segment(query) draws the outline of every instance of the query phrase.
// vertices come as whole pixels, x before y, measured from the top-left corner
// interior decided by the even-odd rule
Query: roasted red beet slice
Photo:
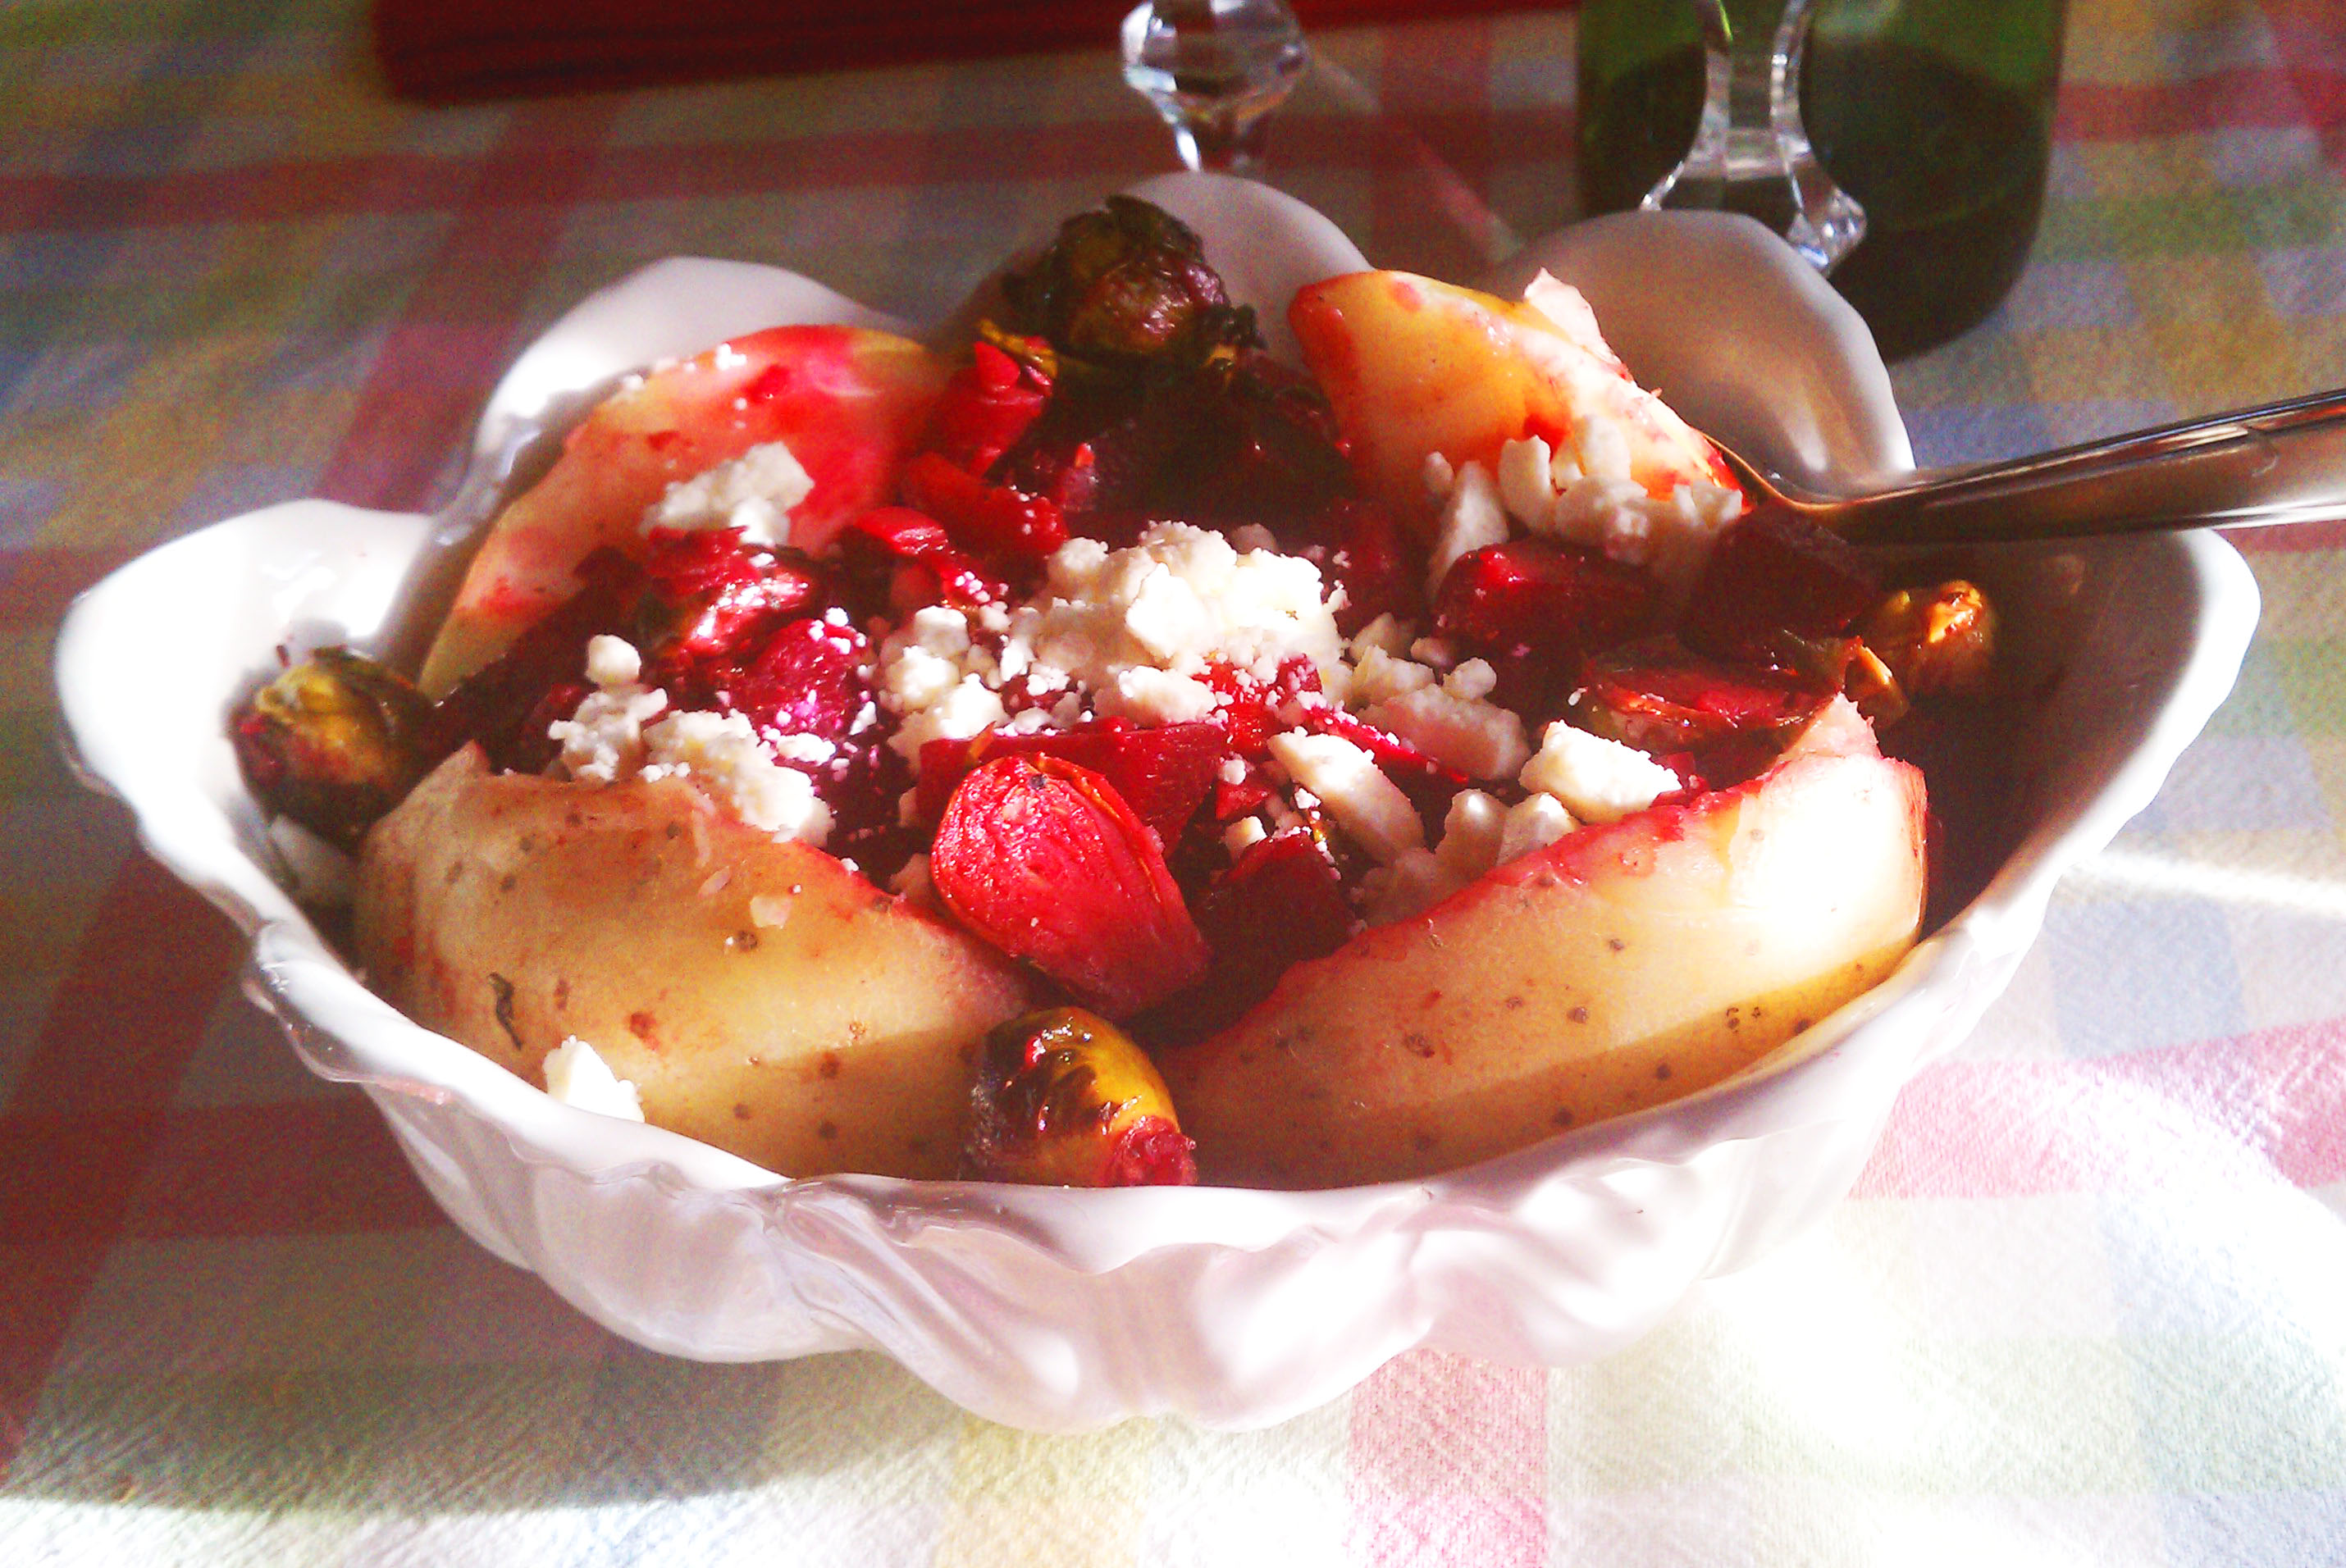
[[[1057,758],[1005,757],[982,765],[963,779],[944,811],[931,850],[930,876],[945,904],[969,929],[1012,956],[1029,962],[1079,1000],[1112,1019],[1128,1016],[1195,983],[1206,971],[1209,952],[1185,906],[1156,836],[1101,775]]]
[[[955,788],[969,770],[999,756],[1057,757],[1098,773],[1111,784],[1135,813],[1158,832],[1161,845],[1171,846],[1204,800],[1229,748],[1219,726],[1201,722],[1143,728],[1115,718],[1073,728],[1013,735],[992,729],[970,740],[938,740],[923,746],[917,808],[923,820],[938,820]]]
[[[1307,832],[1295,829],[1258,841],[1243,851],[1199,904],[1198,924],[1213,952],[1212,967],[1202,983],[1164,1006],[1150,1021],[1152,1037],[1179,1042],[1201,1038],[1229,1024],[1267,994],[1293,964],[1332,952],[1351,938],[1359,924],[1342,891],[1338,871]]]
[[[957,547],[983,556],[1037,560],[1049,556],[1068,537],[1059,505],[1050,499],[1001,484],[990,484],[936,453],[921,453],[907,465],[902,482],[903,496],[910,507],[938,521]]]
[[[1593,553],[1526,537],[1470,552],[1452,565],[1438,594],[1434,625],[1437,635],[1479,653],[1504,653],[1521,648],[1548,659],[1567,658],[1612,645],[1643,627],[1654,612],[1654,588],[1642,573]]]
[[[852,626],[813,616],[788,622],[771,633],[743,667],[727,677],[714,696],[719,709],[744,713],[760,731],[771,735],[808,735],[836,743],[844,741],[872,697],[862,669],[872,656],[867,639]]]
[[[1188,377],[1153,381],[1140,417],[1179,433],[1180,444],[1158,468],[1150,500],[1174,515],[1261,520],[1274,526],[1314,512],[1350,488],[1351,469],[1328,402],[1307,374],[1279,362],[1260,350],[1243,349],[1227,360],[1215,360]]]
[[[551,738],[551,727],[556,722],[570,719],[592,688],[586,681],[573,681],[550,687],[517,729],[499,765],[511,771],[533,774],[544,773],[563,749]]]
[[[1328,560],[1328,575],[1344,588],[1347,603],[1337,614],[1338,628],[1349,636],[1386,612],[1402,620],[1416,620],[1423,613],[1423,552],[1407,540],[1391,512],[1373,501],[1343,498],[1328,504],[1312,530],[1334,541]]]
[[[1007,585],[959,547],[938,521],[920,512],[905,507],[886,507],[865,513],[850,524],[843,544],[859,540],[895,561],[918,565],[933,574],[947,602],[964,606],[996,601],[1006,596]]]
[[[1098,1185],[1108,1186],[1196,1185],[1197,1177],[1193,1142],[1174,1123],[1155,1115],[1136,1118],[1113,1135],[1112,1149]]]
[[[728,654],[760,623],[803,612],[822,597],[822,583],[804,559],[745,544],[738,529],[685,530],[654,529],[644,565],[652,591],[642,613],[642,637],[648,651],[674,652],[692,659]]]
[[[1573,704],[1585,727],[1653,754],[1692,753],[1712,783],[1722,764],[1708,755],[1731,742],[1757,743],[1771,749],[1834,697],[1836,687],[1798,673],[1726,664],[1688,653],[1663,639],[1631,646],[1589,660]]]
[[[1222,663],[1209,665],[1201,679],[1225,698],[1212,720],[1228,736],[1229,750],[1242,758],[1258,760],[1266,755],[1269,737],[1290,727],[1279,712],[1285,705],[1309,693],[1317,693],[1321,689],[1318,670],[1309,659],[1298,657],[1284,663],[1268,684]]]
[[[990,342],[975,342],[971,364],[956,372],[949,380],[933,410],[931,446],[954,464],[972,474],[984,474],[1036,419],[1049,400],[1052,383],[1038,368],[1022,363]]]
[[[1844,539],[1782,507],[1759,508],[1734,524],[1719,539],[1679,623],[1679,636],[1688,647],[1726,658],[1771,662],[1779,658],[1775,635],[1782,631],[1810,640],[1844,633],[1880,596],[1880,577]]]

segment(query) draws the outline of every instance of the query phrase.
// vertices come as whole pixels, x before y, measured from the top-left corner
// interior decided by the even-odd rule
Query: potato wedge
[[[553,469],[499,514],[484,535],[417,681],[435,699],[505,651],[518,635],[578,590],[575,568],[598,545],[640,555],[642,517],[671,484],[708,471],[763,443],[783,442],[814,486],[788,516],[790,544],[819,553],[854,515],[893,498],[898,473],[944,382],[946,367],[919,344],[890,333],[841,326],[801,325],[767,328],[690,358],[653,368],[596,405],[568,433]]]
[[[940,1178],[955,1173],[985,1032],[1034,1005],[1025,976],[1002,954],[855,875],[830,854],[750,830],[680,779],[592,787],[489,771],[476,748],[446,761],[371,832],[361,859],[357,952],[376,990],[416,1022],[454,1038],[536,1084],[546,1053],[575,1033],[639,1088],[648,1119],[791,1176],[848,1171]]]
[[[1558,1131],[1675,1098],[1729,1076],[1881,979],[1913,942],[1924,889],[1923,779],[1912,768],[1870,754],[1792,757],[1747,784],[1576,833],[1508,864],[1418,917],[1366,933],[1333,954],[1296,966],[1268,998],[1224,1033],[1164,1059],[1164,1073],[1205,1181],[1278,1187],[1328,1186],[1426,1176],[1520,1147]]]
[[[1581,458],[1592,473],[1602,465],[1582,448],[1584,431],[1600,426],[1619,439],[1627,476],[1658,497],[1687,483],[1734,484],[1730,473],[1707,441],[1632,379],[1598,334],[1596,321],[1578,292],[1543,275],[1524,301],[1508,300],[1404,272],[1374,271],[1332,277],[1298,290],[1288,315],[1308,365],[1333,404],[1360,478],[1372,493],[1407,510],[1421,501],[1426,455],[1437,452],[1456,465],[1473,460],[1494,466],[1505,442],[1534,434]]]

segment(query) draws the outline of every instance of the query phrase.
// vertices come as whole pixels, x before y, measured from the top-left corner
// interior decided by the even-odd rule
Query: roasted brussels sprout
[[[1087,1187],[1195,1183],[1192,1144],[1179,1130],[1168,1093],[1150,1059],[1127,1035],[1097,1015],[1076,1007],[1035,1012],[998,1026],[988,1035],[973,1098],[973,1118],[964,1159],[965,1173],[977,1179]]]
[[[1992,674],[1996,636],[1996,616],[1984,594],[1972,583],[1957,579],[1928,588],[1895,590],[1882,597],[1859,628],[1863,640],[1883,662],[1910,698],[1938,696],[1977,697],[1987,692]]]
[[[240,769],[256,799],[271,813],[285,815],[342,848],[354,850],[372,823],[393,809],[437,758],[429,741],[430,707],[413,685],[391,669],[344,647],[329,646],[259,690],[233,720],[230,736]]]
[[[1250,310],[1230,306],[1222,280],[1206,263],[1198,237],[1168,213],[1138,199],[1111,195],[1104,209],[1072,217],[1031,270],[1008,276],[1003,281],[1012,331],[1046,338],[1058,351],[1079,356],[1202,362],[1222,347],[1260,346]]]

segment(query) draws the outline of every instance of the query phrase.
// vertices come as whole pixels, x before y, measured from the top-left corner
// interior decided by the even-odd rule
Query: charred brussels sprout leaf
[[[1004,279],[1012,330],[1046,338],[1061,353],[1116,360],[1168,358],[1197,364],[1224,348],[1260,346],[1251,310],[1231,306],[1220,278],[1206,264],[1199,239],[1178,219],[1146,202],[1114,195],[1103,209],[1073,217],[1062,226],[1058,237],[1030,270]]]
[[[1001,1024],[989,1034],[975,1084],[965,1168],[976,1179],[1087,1187],[1195,1183],[1196,1172],[1190,1140],[1180,1133],[1168,1090],[1148,1055],[1124,1033],[1094,1013],[1069,1006],[1034,1013]]]
[[[258,691],[232,722],[231,738],[241,771],[258,801],[270,813],[285,815],[345,849],[354,850],[370,826],[401,800],[435,759],[429,738],[430,708],[413,686],[391,669],[344,647],[321,648]]]

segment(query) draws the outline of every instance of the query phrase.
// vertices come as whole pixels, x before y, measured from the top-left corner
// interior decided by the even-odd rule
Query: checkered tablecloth
[[[581,293],[669,252],[774,260],[916,317],[950,302],[1021,230],[1170,163],[1168,142],[1100,54],[454,109],[392,105],[370,77],[358,5],[199,0],[92,5],[16,0],[0,17],[0,1563],[1060,1563],[2309,1564],[2346,1561],[2346,531],[2247,538],[2267,608],[2239,689],[2152,809],[2057,895],[2044,940],[1970,1044],[1911,1084],[1858,1191],[1817,1233],[1708,1291],[1647,1341],[1597,1366],[1542,1373],[1413,1354],[1321,1411],[1250,1436],[1141,1421],[1084,1439],[1030,1438],[963,1415],[876,1355],[724,1368],[663,1359],[610,1339],[439,1219],[360,1096],[309,1080],[230,983],[239,949],[228,924],[138,855],[120,811],[75,787],[54,748],[47,645],[65,603],[113,563],[221,515],[304,494],[404,509],[434,500],[474,411],[513,348]],[[2030,270],[1985,328],[1895,373],[1924,461],[1996,455],[2346,382],[2346,16],[2334,0],[2075,0],[2049,210]],[[1319,69],[1277,127],[1272,179],[1328,212],[1380,262],[1457,277],[1572,218],[1570,17],[1530,14],[1326,34]]]

